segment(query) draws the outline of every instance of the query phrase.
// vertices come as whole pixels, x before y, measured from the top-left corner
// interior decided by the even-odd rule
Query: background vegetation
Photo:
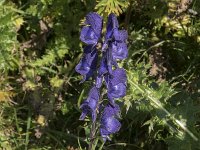
[[[83,85],[79,83],[82,77],[73,71],[82,54],[82,47],[79,37],[81,25],[86,14],[91,11],[96,11],[106,18],[113,11],[118,17],[121,27],[127,29],[129,34],[129,58],[120,64],[126,68],[128,76],[128,89],[127,96],[118,100],[123,106],[121,119],[122,125],[120,132],[112,137],[112,141],[108,142],[102,147],[102,142],[100,136],[96,147],[104,149],[145,150],[198,150],[200,146],[200,26],[200,0],[80,0],[0,0],[0,7],[0,129],[0,149],[10,150],[14,149],[18,150],[25,149],[36,150],[59,149],[87,149],[90,121],[79,121],[80,112],[79,108],[81,101],[87,96],[90,80]]]

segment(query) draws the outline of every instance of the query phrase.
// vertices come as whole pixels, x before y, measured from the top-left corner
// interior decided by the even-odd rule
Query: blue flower
[[[91,45],[89,45],[84,48],[84,53],[82,58],[79,63],[76,67],[75,70],[82,75],[83,75],[83,79],[82,82],[83,82],[93,76],[93,75],[96,70],[98,57],[97,53],[97,49]]]
[[[118,68],[114,70],[113,69],[113,74],[111,75],[107,74],[105,78],[107,87],[108,99],[110,100],[111,104],[114,104],[114,98],[120,98],[125,96],[126,94],[126,85],[127,79],[125,70],[122,68]]]
[[[99,89],[101,87],[104,75],[105,77],[106,75],[107,74],[112,74],[113,71],[112,68],[114,65],[117,69],[118,67],[118,65],[116,61],[113,61],[113,59],[111,55],[109,53],[112,51],[110,50],[105,51],[107,52],[103,52],[103,54],[100,64],[98,71],[98,74],[96,80],[96,85]]]
[[[128,50],[127,46],[126,41],[128,37],[127,31],[123,30],[119,30],[119,24],[117,18],[114,14],[109,14],[106,30],[105,40],[102,47],[102,58],[100,62],[99,68],[97,68],[98,57],[97,46],[98,40],[100,39],[102,30],[102,18],[97,13],[91,12],[86,17],[85,26],[82,28],[80,37],[81,41],[88,45],[84,49],[83,56],[76,68],[74,69],[83,76],[83,82],[91,77],[96,77],[95,86],[90,90],[88,98],[84,101],[80,107],[82,111],[80,118],[81,121],[88,115],[92,117],[92,121],[95,122],[98,114],[100,118],[100,133],[104,141],[110,139],[108,135],[118,132],[121,126],[121,124],[118,120],[120,113],[120,107],[115,103],[115,99],[125,96],[126,92],[126,85],[127,79],[125,70],[119,67],[116,61],[126,59],[128,55]],[[99,102],[100,96],[99,90],[102,86],[103,81],[105,81],[107,91],[107,95],[109,102],[105,107],[103,101]]]
[[[128,54],[128,50],[127,46],[126,41],[128,37],[128,35],[126,31],[124,30],[119,30],[121,31],[115,30],[114,34],[113,34],[115,41],[111,43],[112,51],[112,55],[114,60],[119,59],[119,60],[123,60],[123,59],[127,58]]]
[[[98,41],[99,37],[100,39],[102,28],[102,17],[96,13],[94,12],[89,13],[86,17],[85,26],[82,28],[80,37],[81,41],[87,44],[89,44],[96,45]]]
[[[107,75],[105,76],[113,75],[113,66],[116,68],[118,68],[117,61],[117,59],[120,60],[126,59],[128,55],[128,51],[126,41],[128,37],[127,31],[123,30],[118,30],[119,26],[116,16],[114,14],[110,14],[108,18],[107,29],[105,39],[105,43],[104,41],[102,49],[103,51],[103,55],[98,72],[97,83],[96,81],[97,87],[101,87],[104,76]],[[119,91],[124,91],[125,88],[124,84],[120,83],[118,86],[114,86],[112,87],[119,88],[123,88]],[[112,99],[111,96],[110,99]]]
[[[116,119],[119,118],[120,114],[120,109],[118,105],[117,104],[113,105],[112,106],[108,104],[104,109],[104,111],[101,116],[100,127],[100,133],[104,141],[108,140],[106,139],[110,140],[109,135],[114,133],[118,132],[121,127],[121,123]]]
[[[108,18],[107,30],[106,35],[105,41],[102,48],[104,52],[107,48],[109,51],[109,47],[110,48],[112,52],[110,52],[113,58],[113,61],[116,61],[116,59],[122,60],[128,57],[128,51],[126,41],[128,37],[128,34],[126,30],[118,30],[119,26],[116,16],[114,14],[110,14]]]
[[[104,52],[101,60],[99,69],[98,70],[98,75],[101,76],[107,73],[108,72],[108,68],[107,57],[105,53],[107,52]]]
[[[116,16],[114,15],[116,14],[111,13],[108,17],[107,27],[106,38],[106,43],[108,40],[112,40],[113,34],[113,33],[116,29],[117,31],[119,27],[119,24]]]
[[[88,114],[92,116],[93,123],[95,121],[97,116],[96,111],[99,98],[99,92],[98,90],[95,86],[90,90],[88,98],[84,101],[80,107],[82,111],[82,113],[80,117],[80,120],[83,120]]]

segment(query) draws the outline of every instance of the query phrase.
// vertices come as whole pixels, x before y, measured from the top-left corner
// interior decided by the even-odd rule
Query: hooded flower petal
[[[114,133],[118,132],[121,127],[121,123],[115,118],[113,117],[109,117],[102,121],[102,124],[104,124],[100,129],[100,133],[104,141],[108,140],[106,139],[110,140],[109,135]]]
[[[104,51],[103,55],[102,59],[100,63],[100,66],[98,70],[98,75],[96,79],[97,79],[96,85],[99,89],[100,88],[102,84],[103,78],[105,75],[106,74],[108,73],[112,75],[112,66],[116,66],[114,67],[118,68],[118,65],[116,61],[114,61],[112,54],[112,49],[110,48],[105,52]]]
[[[128,34],[126,30],[114,30],[114,34],[113,35],[115,40],[119,42],[125,42],[127,40],[128,36]]]
[[[85,47],[83,56],[79,63],[76,67],[75,69],[76,71],[77,72],[84,76],[84,77],[82,81],[83,83],[86,79],[87,80],[92,76],[93,76],[94,71],[96,70],[97,62],[98,57],[96,48],[91,45]]]
[[[105,79],[106,81],[108,93],[108,98],[110,101],[112,105],[114,102],[114,98],[120,98],[126,95],[126,82],[127,78],[126,75],[125,70],[121,68],[118,68],[114,70],[112,75],[107,75]]]
[[[114,42],[112,44],[112,55],[114,60],[119,59],[119,60],[123,60],[123,59],[127,58],[128,54],[128,51],[126,43],[122,43]]]
[[[111,83],[108,91],[109,97],[116,98],[120,98],[125,96],[126,94],[126,85],[124,83],[120,83],[116,85],[113,85]]]
[[[127,78],[125,70],[122,68],[118,68],[113,71],[113,75],[111,79],[110,77],[110,83],[111,81],[112,85],[116,85],[120,83],[122,83],[126,84]]]
[[[80,107],[82,109],[82,113],[80,117],[80,120],[83,120],[84,119],[87,114],[88,116],[88,114],[92,116],[92,120],[95,121],[96,119],[96,111],[99,98],[99,92],[97,88],[95,87],[94,87],[90,90],[88,98],[86,99]]]
[[[108,67],[106,57],[103,53],[103,56],[101,60],[99,69],[98,70],[98,74],[96,80],[96,87],[99,88],[102,86],[103,79],[104,73],[105,75],[108,71]]]
[[[104,42],[102,47],[102,51],[110,51],[106,53],[110,55],[107,57],[108,61],[107,62],[109,67],[110,63],[109,65],[110,62],[115,62],[117,59],[122,60],[128,57],[128,51],[126,41],[128,37],[128,34],[126,30],[118,30],[119,26],[116,16],[114,14],[110,14],[108,18],[108,22],[106,36],[105,42]],[[112,75],[110,68],[112,68],[110,66],[109,71]]]
[[[104,112],[102,113],[100,125],[100,133],[104,141],[108,140],[106,139],[110,140],[109,135],[114,133],[118,132],[121,126],[121,123],[116,119],[120,116],[119,115],[120,110],[118,105],[116,104],[113,106],[112,106],[108,104],[104,109]]]
[[[100,63],[100,66],[98,70],[98,75],[101,76],[108,72],[108,67],[106,55],[104,52],[102,59]]]
[[[118,31],[119,25],[116,15],[115,17],[115,14],[111,13],[108,18],[107,28],[106,37],[106,41],[112,38],[113,34],[113,32],[116,28]]]
[[[90,13],[86,16],[86,20],[85,23],[87,25],[83,27],[81,33],[80,37],[81,41],[87,44],[91,44],[96,45],[101,35],[102,25],[102,17],[96,13],[92,12]]]
[[[120,109],[119,105],[116,104],[112,105],[108,104],[104,109],[104,111],[102,115],[102,119],[103,118],[114,116],[119,118],[120,114]]]
[[[126,30],[115,30],[114,33],[114,40],[115,38],[114,42],[111,43],[112,47],[113,60],[114,59],[115,60],[117,59],[122,60],[126,58],[127,58],[128,54],[128,50],[126,42],[127,38],[128,38],[128,34]]]
[[[97,44],[98,40],[98,36],[97,36],[91,27],[86,26],[82,28],[81,35],[80,37],[81,41],[87,44]]]
[[[102,17],[98,14],[94,12],[90,12],[86,17],[86,23],[91,26],[91,27],[97,36],[100,37],[101,32],[102,28]]]

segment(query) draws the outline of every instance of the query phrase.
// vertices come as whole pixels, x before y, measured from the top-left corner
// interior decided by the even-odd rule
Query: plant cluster
[[[82,59],[76,67],[76,71],[84,76],[82,82],[89,79],[92,76],[95,80],[95,84],[91,89],[88,97],[83,103],[80,107],[83,111],[80,119],[83,120],[87,114],[92,115],[93,126],[95,126],[97,115],[100,114],[100,133],[103,138],[103,140],[110,139],[109,136],[110,134],[118,132],[121,126],[120,122],[116,119],[119,117],[120,107],[115,103],[115,99],[118,98],[124,97],[126,93],[126,83],[127,77],[124,69],[119,67],[116,60],[122,60],[128,57],[128,51],[127,47],[126,42],[128,36],[126,30],[118,30],[119,26],[116,16],[114,14],[110,14],[108,18],[107,28],[106,32],[105,39],[102,44],[102,49],[100,50],[102,53],[102,57],[100,61],[100,65],[98,65],[98,57],[97,44],[101,37],[102,27],[103,22],[101,17],[96,13],[90,12],[86,17],[85,25],[82,29],[80,39],[88,45],[84,49],[84,53]],[[104,92],[101,88],[103,83],[104,80],[106,84],[106,89],[107,97],[109,101],[107,104],[103,103],[103,94],[100,94],[100,91]],[[92,127],[91,133],[93,136],[94,129],[96,127]]]
[[[115,150],[120,149],[130,150],[134,149],[153,150],[159,149],[166,150],[195,150],[200,148],[200,70],[200,4],[198,0],[65,0],[0,0],[0,7],[0,101],[0,149],[10,150],[15,149],[40,149],[44,150],[53,149],[86,149],[90,148]],[[84,84],[80,84],[81,76]],[[79,117],[85,121],[79,121]]]

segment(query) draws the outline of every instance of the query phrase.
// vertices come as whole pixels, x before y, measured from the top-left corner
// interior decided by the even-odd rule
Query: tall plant
[[[100,43],[103,47],[97,47],[101,38],[102,27],[103,21],[102,17],[96,13],[92,12],[86,16],[85,26],[82,28],[80,38],[86,45],[84,49],[84,53],[82,59],[76,67],[76,71],[81,74],[83,78],[82,82],[89,80],[91,76],[92,78],[93,85],[87,98],[80,107],[82,111],[80,118],[82,120],[88,115],[92,117],[92,123],[90,133],[90,141],[89,149],[93,149],[95,137],[97,133],[97,126],[99,123],[99,128],[102,139],[105,141],[110,139],[109,135],[118,132],[122,124],[117,120],[120,116],[120,108],[115,99],[125,96],[126,92],[126,83],[127,79],[125,70],[117,65],[117,61],[127,58],[128,52],[126,41],[128,36],[127,32],[124,30],[119,30],[119,25],[115,14],[111,13],[108,17],[107,28],[104,40]],[[99,62],[101,62],[98,65],[98,58],[101,58]],[[107,102],[105,98],[109,100]],[[105,86],[102,84],[105,83]],[[107,95],[104,94],[107,93]]]

